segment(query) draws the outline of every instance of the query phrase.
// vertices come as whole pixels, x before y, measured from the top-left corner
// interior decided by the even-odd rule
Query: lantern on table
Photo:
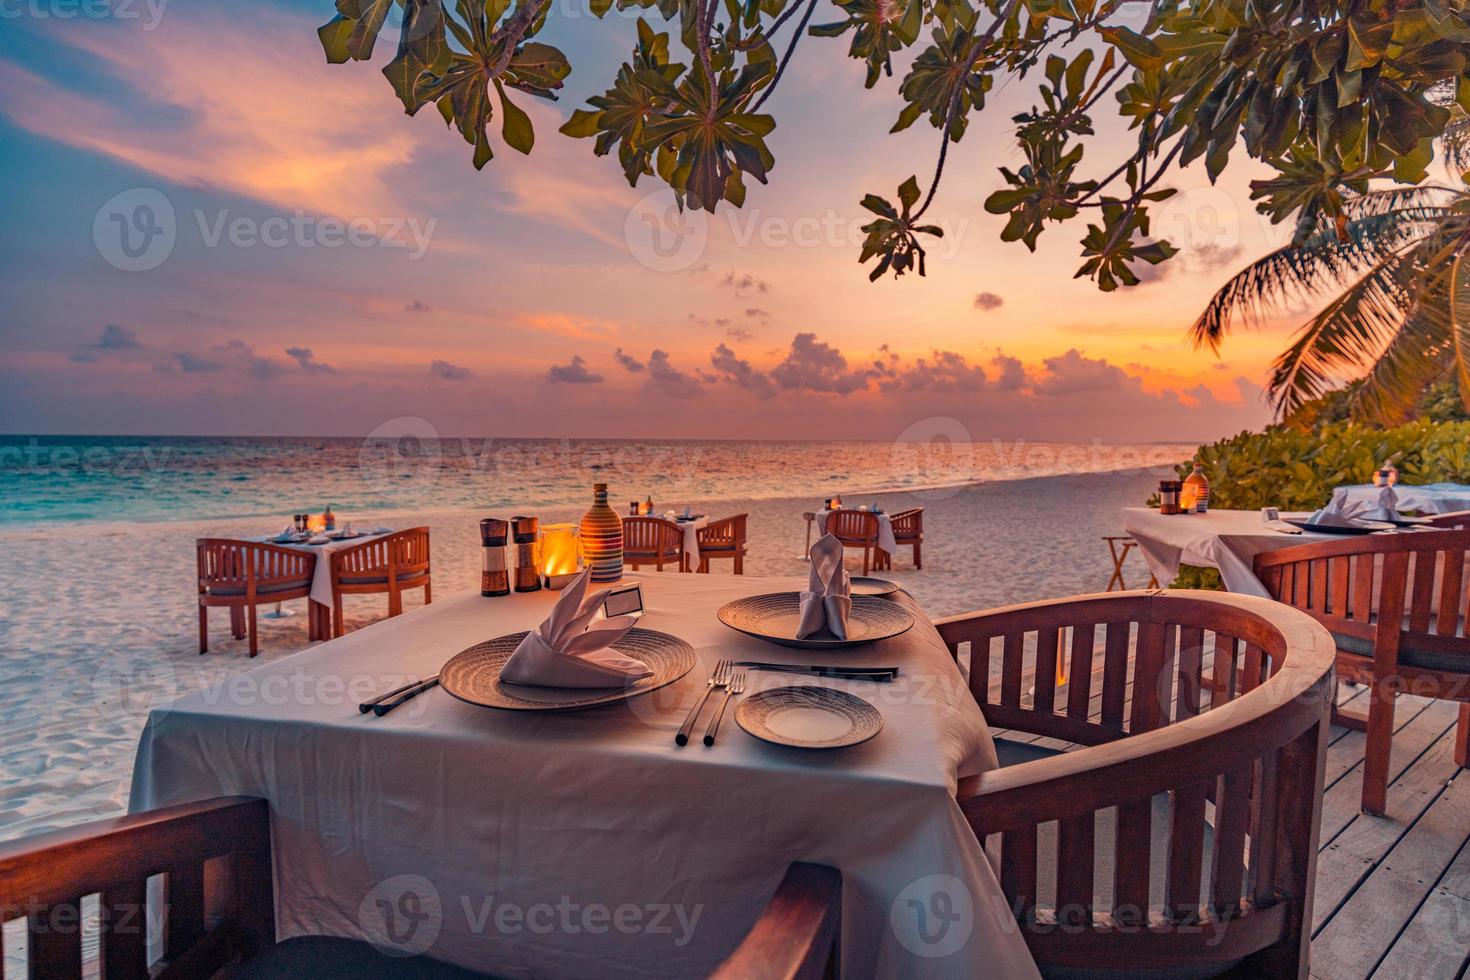
[[[1398,481],[1398,472],[1391,459],[1385,461],[1379,469],[1373,474],[1373,486],[1378,487],[1393,487]]]
[[[554,590],[563,588],[570,583],[582,569],[582,552],[579,526],[571,523],[556,523],[542,526],[540,541],[540,560],[542,577],[547,588]]]

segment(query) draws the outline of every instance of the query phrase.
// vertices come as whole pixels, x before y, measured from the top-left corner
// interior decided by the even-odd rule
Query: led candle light
[[[541,529],[540,550],[541,570],[546,587],[555,590],[563,588],[573,580],[582,567],[582,554],[579,527],[570,523],[547,524]]]
[[[1378,487],[1393,487],[1398,481],[1398,472],[1391,460],[1386,460],[1373,476],[1373,486]]]

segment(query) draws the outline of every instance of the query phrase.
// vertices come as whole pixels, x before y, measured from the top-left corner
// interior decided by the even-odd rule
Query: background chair
[[[1465,637],[1466,553],[1470,546],[1470,531],[1446,530],[1370,536],[1300,545],[1256,556],[1255,571],[1273,598],[1307,612],[1331,632],[1337,648],[1338,679],[1369,685],[1367,716],[1334,711],[1334,721],[1367,733],[1361,809],[1376,815],[1385,814],[1396,699],[1400,692],[1462,702],[1454,762],[1466,767],[1470,726],[1470,638]]]
[[[402,591],[423,587],[425,605],[431,604],[430,561],[430,528],[421,526],[402,531],[330,553],[333,602],[333,636],[340,637],[345,631],[342,597],[349,594],[388,594],[388,617],[402,614]]]
[[[890,517],[894,538],[897,546],[912,545],[913,564],[916,570],[922,569],[923,515],[923,508],[914,508],[893,514]],[[885,556],[884,567],[891,567],[891,556]]]
[[[250,657],[258,655],[257,604],[274,603],[308,596],[317,561],[315,554],[269,544],[227,539],[199,539],[196,543],[198,574],[198,601],[200,654],[208,653],[208,608],[225,606],[230,610],[232,633],[237,640],[248,635]]]
[[[1069,752],[1022,745],[1041,757],[960,780],[957,803],[996,863],[1005,897],[1044,976],[1104,977],[1230,977],[1307,978],[1334,660],[1331,637],[1305,614],[1265,599],[1224,593],[1139,591],[1034,602],[939,620],[935,626],[956,659],[968,654],[968,686],[991,726],[1080,746]],[[1058,691],[1056,663],[1070,660],[1069,684]]]
[[[711,559],[733,559],[733,574],[743,575],[743,562],[746,552],[746,534],[747,514],[742,514],[706,524],[696,531],[700,557],[697,572],[709,573]]]
[[[98,897],[103,925],[97,947],[103,977],[144,980],[152,974],[160,980],[207,980],[229,965],[229,980],[474,980],[485,975],[420,956],[406,958],[381,953],[366,942],[334,937],[298,936],[276,944],[269,815],[265,799],[233,797],[186,804],[95,822],[0,845],[0,921],[27,918],[26,977],[68,980],[84,976],[82,928],[52,928],[51,923],[82,923],[84,898]],[[840,912],[841,875],[829,866],[792,864],[749,934],[715,974],[721,978],[814,978],[831,974]],[[148,927],[159,929],[165,938],[162,961],[149,963]],[[150,902],[147,879],[162,872],[166,879],[166,896]]]
[[[1428,516],[1428,522],[1431,526],[1444,529],[1461,529],[1470,527],[1470,511],[1457,511]]]
[[[838,538],[845,548],[861,548],[863,552],[863,575],[867,575],[873,565],[875,554],[882,555],[878,545],[879,523],[876,515],[869,512],[849,509],[840,509],[829,513],[826,524],[826,531]]]
[[[636,571],[644,564],[654,564],[658,571],[662,571],[665,564],[674,564],[680,572],[689,571],[684,552],[684,530],[677,523],[658,517],[627,517],[623,519],[624,531],[624,562]]]

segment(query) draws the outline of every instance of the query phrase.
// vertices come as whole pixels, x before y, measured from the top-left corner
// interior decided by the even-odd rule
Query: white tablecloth
[[[879,528],[878,541],[878,547],[892,556],[897,550],[891,519],[887,513],[877,514]],[[825,534],[827,521],[831,511],[820,510],[816,512],[816,524],[819,534]]]
[[[768,645],[720,625],[714,610],[738,595],[802,588],[805,580],[643,575],[647,627],[675,633],[694,645],[702,662],[683,682],[627,703],[573,713],[535,714],[476,708],[434,689],[383,718],[358,714],[357,702],[412,677],[434,673],[450,656],[480,640],[537,624],[557,596],[546,591],[491,599],[465,595],[415,610],[270,664],[152,713],[139,743],[130,802],[133,811],[224,794],[260,795],[270,800],[280,933],[362,936],[510,977],[691,977],[705,974],[736,946],[793,860],[833,864],[845,875],[842,931],[844,974],[853,977],[1036,977],[1036,971],[987,860],[954,800],[957,778],[995,765],[995,751],[985,722],[936,632],[923,617],[903,636],[819,660],[903,667],[894,683],[833,681],[873,702],[884,715],[885,729],[867,744],[827,753],[787,749],[758,742],[727,718],[716,746],[675,748],[673,736],[717,657],[813,662],[814,654]],[[750,690],[804,682],[793,675],[751,673]]]
[[[1292,534],[1271,530],[1259,511],[1211,510],[1204,514],[1162,515],[1154,508],[1124,508],[1123,525],[1126,532],[1135,539],[1157,581],[1165,588],[1176,576],[1181,564],[1218,569],[1225,587],[1228,591],[1270,598],[1253,571],[1253,560],[1257,554],[1308,542],[1332,540],[1334,536],[1307,532]]]
[[[253,540],[311,553],[317,556],[309,597],[313,601],[330,607],[333,602],[329,554],[364,543],[375,538],[391,534],[392,530],[385,530],[380,533],[366,534],[346,540],[331,540],[323,544],[292,543],[284,544],[276,540],[274,536],[258,537]]]
[[[709,518],[705,516],[688,521],[676,520],[683,532],[683,550],[691,569],[696,568],[700,560],[700,554],[698,542],[698,530],[709,523]]]
[[[1447,483],[1419,486],[1397,485],[1393,488],[1397,499],[1397,506],[1400,511],[1416,511],[1428,514],[1442,514],[1470,509],[1470,486]],[[1361,501],[1375,507],[1382,489],[1371,485],[1347,485],[1337,487],[1333,492],[1332,502],[1336,505]]]

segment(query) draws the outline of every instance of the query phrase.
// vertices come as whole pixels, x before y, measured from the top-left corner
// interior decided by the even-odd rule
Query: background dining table
[[[697,568],[700,560],[700,553],[698,541],[698,530],[709,523],[708,515],[693,515],[687,519],[681,516],[670,518],[679,526],[683,533],[683,552],[689,569]]]
[[[419,953],[507,976],[687,977],[706,974],[734,949],[794,860],[833,865],[843,873],[842,967],[848,977],[1037,977],[1036,969],[985,853],[955,801],[958,780],[997,765],[991,734],[952,657],[916,603],[899,593],[916,624],[901,636],[837,653],[787,649],[735,632],[715,618],[723,603],[750,594],[804,589],[805,578],[628,575],[642,585],[646,611],[640,626],[680,636],[694,647],[700,663],[680,682],[627,702],[574,712],[520,712],[476,707],[435,688],[382,717],[359,713],[358,701],[436,671],[456,653],[486,639],[538,625],[559,594],[547,591],[497,598],[469,594],[435,603],[259,668],[151,713],[138,747],[130,803],[133,811],[222,795],[261,796],[270,802],[279,933],[363,936],[398,953]],[[874,703],[885,719],[881,733],[861,745],[825,752],[758,742],[727,717],[714,746],[676,747],[673,736],[718,658],[901,667],[896,681],[822,680]],[[794,675],[751,671],[746,692],[813,681]]]
[[[317,557],[310,588],[309,601],[314,607],[311,611],[309,640],[322,640],[330,638],[330,612],[333,604],[330,554],[393,533],[391,528],[378,528],[369,532],[359,533],[350,538],[332,538],[314,543],[311,539],[301,541],[283,542],[275,535],[246,539],[312,553]]]
[[[886,513],[880,512],[876,515],[878,519],[878,547],[890,555],[896,553],[897,547],[890,516]],[[819,534],[825,534],[828,518],[832,512],[824,509],[820,509],[815,512],[817,529]]]
[[[1228,591],[1270,598],[1268,591],[1255,575],[1253,565],[1255,556],[1261,553],[1311,542],[1337,539],[1334,535],[1303,531],[1295,534],[1279,529],[1290,526],[1268,524],[1259,511],[1227,510],[1212,509],[1203,514],[1162,515],[1156,508],[1136,507],[1122,510],[1124,530],[1136,541],[1155,579],[1165,587],[1176,578],[1181,565],[1219,569],[1222,583]],[[1288,517],[1305,517],[1305,514],[1284,514]]]
[[[1415,511],[1427,514],[1443,514],[1470,509],[1470,486],[1451,483],[1438,483],[1426,485],[1414,485],[1396,484],[1393,488],[1399,511]],[[1372,506],[1377,504],[1382,488],[1369,485],[1341,485],[1333,490],[1332,505],[1339,508],[1347,504],[1362,502]]]

